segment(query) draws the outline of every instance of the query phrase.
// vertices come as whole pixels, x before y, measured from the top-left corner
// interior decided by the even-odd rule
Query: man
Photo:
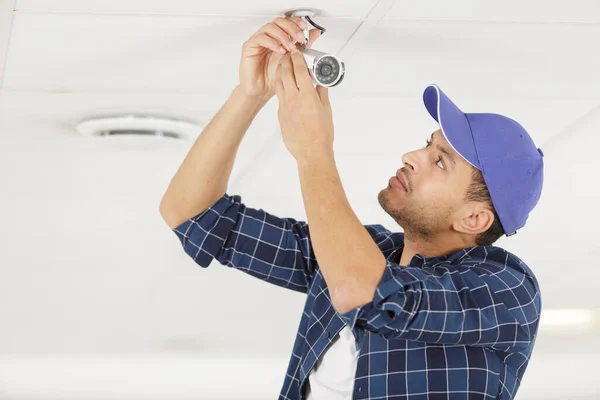
[[[427,110],[440,125],[425,147],[403,155],[401,167],[378,196],[380,205],[405,231],[397,234],[379,225],[361,225],[347,202],[334,161],[332,112],[326,88],[313,86],[303,57],[288,38],[301,38],[302,19],[280,18],[264,26],[244,44],[240,69],[240,84],[196,142],[173,179],[160,204],[161,215],[178,236],[186,252],[203,268],[214,260],[280,286],[308,294],[280,399],[514,399],[531,355],[536,336],[541,308],[539,286],[531,270],[516,256],[491,244],[503,234],[510,235],[521,228],[541,195],[543,177],[542,153],[520,125],[509,118],[492,114],[463,114],[435,84],[426,88],[423,99]],[[257,112],[275,93],[279,101],[279,120],[285,146],[297,162],[308,222],[279,217],[243,205],[240,196],[226,195],[226,187],[239,143]],[[311,31],[311,45],[319,31]]]

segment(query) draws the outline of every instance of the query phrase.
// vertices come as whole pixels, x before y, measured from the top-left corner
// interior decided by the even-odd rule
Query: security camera
[[[332,54],[326,53],[313,49],[307,48],[309,41],[309,28],[303,30],[305,39],[301,46],[301,51],[306,61],[312,78],[314,83],[326,87],[331,87],[339,85],[342,81],[345,75],[345,64],[339,58]],[[285,12],[285,15],[289,17],[300,17],[310,26],[314,27],[323,33],[327,30],[316,23],[310,18],[320,12],[314,9],[296,9]]]
[[[306,48],[301,50],[307,63],[310,73],[314,83],[326,87],[332,87],[338,85],[343,80],[345,73],[345,64],[334,55],[318,51],[313,49]]]

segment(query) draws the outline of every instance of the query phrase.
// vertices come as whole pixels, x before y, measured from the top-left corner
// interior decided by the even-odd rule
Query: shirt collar
[[[432,265],[440,262],[449,261],[453,264],[457,263],[464,258],[470,258],[469,253],[478,246],[463,249],[451,254],[432,257],[427,257],[417,253],[413,257],[407,266],[413,267],[422,268],[428,265]],[[395,249],[388,258],[389,261],[398,263],[402,251],[404,247],[403,243]]]

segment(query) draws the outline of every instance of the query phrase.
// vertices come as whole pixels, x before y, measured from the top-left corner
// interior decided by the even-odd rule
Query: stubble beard
[[[400,225],[403,229],[405,236],[409,236],[414,239],[427,242],[432,238],[436,229],[436,225],[427,211],[427,205],[417,205],[411,202],[410,193],[406,193],[405,198],[398,201],[404,204],[394,204],[393,195],[389,187],[380,191],[378,195],[378,201],[383,210]]]

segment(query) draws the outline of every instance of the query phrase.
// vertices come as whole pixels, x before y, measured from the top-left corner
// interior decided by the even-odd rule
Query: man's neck
[[[404,242],[404,248],[403,248],[399,263],[402,266],[407,266],[415,255],[415,254],[419,254],[425,257],[430,258],[452,254],[466,248],[475,246],[475,244],[459,236],[455,236],[454,240],[442,237],[437,237],[426,240],[414,237],[413,235],[405,233]]]

